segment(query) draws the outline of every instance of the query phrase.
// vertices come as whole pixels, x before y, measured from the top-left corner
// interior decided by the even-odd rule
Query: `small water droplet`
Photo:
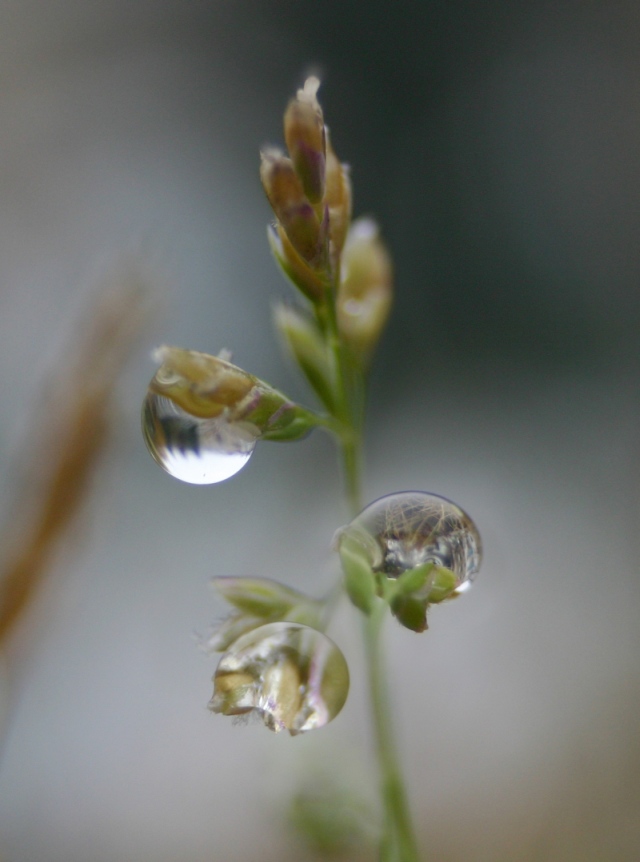
[[[247,463],[257,443],[255,430],[246,424],[228,422],[222,417],[204,419],[192,416],[169,399],[149,391],[143,405],[142,422],[144,439],[152,456],[163,469],[176,478],[192,484],[210,484],[220,482],[233,476]]]
[[[214,694],[209,706],[212,711],[228,715],[243,715],[255,710],[268,728],[276,732],[286,729],[293,735],[324,726],[338,715],[346,700],[349,686],[349,674],[345,658],[337,646],[323,633],[303,625],[280,622],[261,626],[239,638],[221,658],[214,677]]]
[[[372,568],[392,578],[397,578],[404,572],[429,562],[451,570],[456,578],[455,596],[467,590],[480,568],[482,548],[480,535],[472,519],[454,503],[439,496],[422,492],[403,492],[383,497],[369,505],[354,519],[346,530],[355,529],[363,533]]]

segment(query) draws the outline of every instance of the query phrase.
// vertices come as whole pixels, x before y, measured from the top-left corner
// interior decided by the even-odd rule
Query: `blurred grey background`
[[[321,71],[324,112],[339,156],[352,165],[356,214],[375,213],[395,257],[397,295],[394,314],[372,374],[366,497],[419,488],[452,497],[475,517],[485,540],[485,562],[476,586],[462,601],[434,609],[423,637],[388,626],[395,717],[424,858],[440,862],[514,860],[636,860],[640,851],[640,672],[638,530],[640,427],[638,337],[640,322],[640,12],[632,2],[378,2],[99,0],[1,0],[0,25],[0,490],[6,513],[20,480],[20,461],[46,459],[46,451],[23,451],[37,401],[100,285],[123,265],[134,265],[158,291],[160,311],[121,383],[115,437],[73,541],[60,556],[26,634],[29,656],[5,734],[0,786],[0,858],[5,862],[91,862],[306,858],[283,826],[288,797],[319,766],[371,799],[374,776],[357,625],[345,607],[331,632],[351,661],[353,692],[342,715],[323,732],[285,740],[254,724],[240,728],[206,710],[215,660],[198,652],[198,639],[223,612],[206,585],[212,575],[268,575],[320,595],[336,576],[330,537],[345,519],[330,441],[317,435],[299,446],[260,445],[246,469],[228,483],[204,488],[181,485],[162,473],[143,450],[138,410],[154,367],[148,352],[160,341],[212,352],[230,347],[237,363],[298,397],[305,393],[267,326],[272,301],[289,293],[270,259],[264,228],[270,215],[257,178],[258,147],[282,141],[281,113],[308,70]]]

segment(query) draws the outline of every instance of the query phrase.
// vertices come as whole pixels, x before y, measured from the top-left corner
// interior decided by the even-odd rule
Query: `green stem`
[[[345,493],[350,512],[354,515],[358,513],[362,507],[361,498],[361,449],[360,436],[355,434],[343,440],[342,445],[342,453],[345,489]]]
[[[374,726],[376,750],[380,773],[382,798],[384,809],[384,827],[380,849],[380,862],[418,862],[418,854],[405,789],[394,742],[389,704],[389,695],[382,656],[382,629],[387,613],[387,604],[380,599],[375,605],[370,616],[365,618],[364,635],[368,665],[369,684]]]
[[[360,405],[363,386],[361,375],[350,368],[339,333],[336,311],[337,280],[329,285],[329,301],[322,308],[317,310],[319,324],[326,334],[326,341],[332,361],[335,402],[335,416],[342,428],[342,432],[339,436],[342,458],[343,478],[345,485],[345,493],[350,512],[354,516],[362,507],[361,496],[362,440],[362,412]]]
[[[387,615],[388,605],[386,601],[377,600],[370,616],[365,618],[364,632],[372,713],[384,815],[384,826],[380,848],[380,862],[418,862],[418,853],[393,735],[386,678],[381,645],[382,627]],[[356,515],[362,507],[361,493],[362,432],[364,413],[364,380],[361,368],[356,366],[342,344],[337,326],[336,307],[337,285],[339,281],[337,275],[331,286],[331,296],[319,321],[326,334],[328,347],[333,360],[336,411],[335,416],[344,428],[340,438],[346,497],[352,515]]]
[[[384,812],[384,825],[380,848],[380,862],[418,862],[418,854],[403,780],[395,745],[389,706],[390,702],[382,651],[382,631],[389,604],[380,598],[375,603],[370,616],[364,618],[364,635],[376,751],[381,784],[381,793]],[[347,495],[354,515],[360,510],[360,435],[355,433],[350,440],[343,438],[342,449]]]

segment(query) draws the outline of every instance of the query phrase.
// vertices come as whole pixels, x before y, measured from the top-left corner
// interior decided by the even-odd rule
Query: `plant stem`
[[[350,512],[354,515],[358,513],[362,507],[361,504],[360,478],[361,474],[361,452],[360,435],[355,435],[342,441],[342,453],[345,489],[345,493]]]
[[[345,487],[345,494],[350,513],[354,516],[361,508],[362,422],[362,410],[360,404],[362,396],[363,383],[361,374],[350,367],[339,332],[336,311],[337,287],[339,275],[329,285],[329,300],[323,308],[317,310],[319,324],[326,334],[326,343],[332,360],[333,384],[336,405],[334,414],[341,427],[341,432],[338,436],[342,457],[343,478]]]
[[[419,862],[418,853],[405,790],[394,741],[389,704],[389,696],[382,653],[382,628],[387,615],[388,603],[381,599],[376,601],[371,615],[365,618],[363,630],[375,737],[376,754],[380,776],[384,823],[380,847],[380,862]],[[343,465],[346,498],[351,513],[354,517],[362,508],[361,493],[362,433],[364,416],[365,390],[362,368],[354,363],[342,344],[337,324],[336,301],[339,275],[331,283],[331,299],[320,322],[327,334],[327,343],[333,359],[334,381],[337,408],[336,415],[344,430],[339,438]]]
[[[407,799],[392,732],[389,694],[382,655],[382,628],[387,614],[387,604],[380,599],[375,605],[370,616],[364,619],[364,635],[368,665],[369,684],[374,726],[376,749],[381,781],[381,791],[384,810],[384,827],[380,849],[380,862],[418,862],[418,852],[411,821]]]
[[[384,825],[380,848],[380,862],[418,862],[419,858],[401,771],[395,746],[389,705],[390,701],[382,652],[382,631],[388,608],[388,602],[378,599],[369,617],[364,617],[363,629],[375,739],[376,752],[381,784],[381,794],[384,813]],[[355,515],[360,509],[360,434],[356,433],[351,439],[342,440],[342,447],[346,492],[351,510]]]

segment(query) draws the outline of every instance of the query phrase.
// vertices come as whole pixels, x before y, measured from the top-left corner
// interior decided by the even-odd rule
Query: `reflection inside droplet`
[[[242,715],[255,710],[262,718],[267,727],[276,732],[286,729],[293,735],[322,727],[336,717],[345,703],[349,686],[349,674],[345,658],[337,646],[323,633],[303,625],[281,622],[261,626],[238,639],[222,657],[214,676],[214,694],[209,706],[212,711],[228,715]]]
[[[220,482],[236,474],[248,461],[255,447],[256,441],[255,428],[239,423],[229,423],[222,417],[203,419],[189,415],[171,400],[149,391],[144,401],[142,417],[143,435],[150,453],[160,466],[177,479],[194,484],[208,484]]]
[[[397,578],[404,572],[426,563],[432,563],[450,570],[455,575],[456,583],[453,595],[461,594],[469,588],[480,567],[482,549],[480,535],[472,519],[454,503],[436,495],[419,492],[404,492],[380,498],[362,511],[345,530],[356,536],[360,534],[372,568],[392,578]]]
[[[367,300],[350,298],[342,304],[342,311],[352,317],[357,318],[362,317],[372,304],[371,301],[367,302]]]

